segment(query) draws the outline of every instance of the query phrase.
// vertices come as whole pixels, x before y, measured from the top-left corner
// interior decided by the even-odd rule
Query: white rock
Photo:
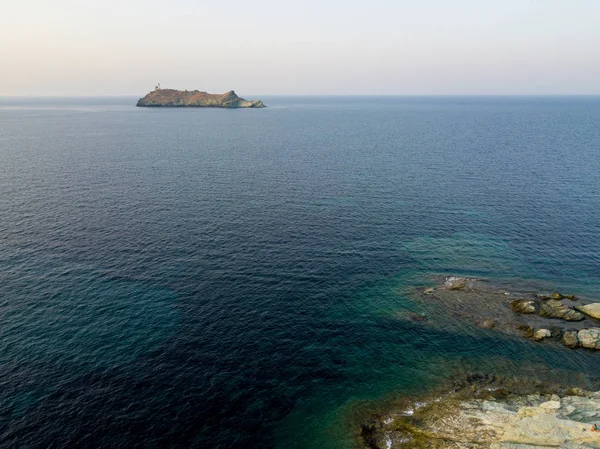
[[[575,309],[592,317],[592,318],[599,319],[600,321],[600,303],[593,303],[581,306],[576,306],[574,307]]]
[[[576,409],[574,406],[570,405],[569,405],[564,408],[564,413],[567,415],[569,415],[573,413]]]
[[[533,339],[537,341],[544,340],[542,339],[547,338],[551,337],[551,331],[547,329],[539,329],[535,331],[533,335]]]
[[[561,404],[560,401],[555,400],[551,400],[543,403],[539,406],[540,408],[548,410],[557,410],[561,408]]]
[[[581,344],[584,348],[593,349],[600,349],[600,328],[591,328],[589,329],[584,329],[579,331],[577,336]]]

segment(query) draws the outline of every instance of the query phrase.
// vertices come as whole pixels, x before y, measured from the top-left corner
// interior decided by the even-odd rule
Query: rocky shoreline
[[[562,448],[567,449],[600,448],[600,433],[592,430],[593,425],[600,425],[600,392],[590,391],[598,388],[597,382],[590,383],[587,390],[577,388],[574,376],[557,372],[545,373],[541,377],[560,384],[547,384],[529,377],[509,378],[490,375],[473,375],[419,398],[398,397],[384,408],[385,412],[370,412],[370,417],[361,422],[361,442],[367,449],[477,449],[481,448],[508,449]],[[439,326],[450,332],[471,332],[465,329],[477,327],[504,334],[504,338],[525,338],[536,344],[549,344],[569,350],[589,351],[591,358],[600,347],[600,303],[568,293],[540,292],[527,283],[502,284],[480,279],[455,276],[433,277],[432,285],[415,288],[416,305],[423,305],[421,314],[411,310],[397,313],[400,318],[416,322],[423,326]]]
[[[197,108],[201,107],[224,108],[264,108],[265,106],[261,100],[253,100],[249,101],[239,97],[233,90],[223,94],[211,94],[197,90],[191,91],[183,91],[172,89],[162,89],[157,86],[155,90],[149,93],[138,101],[136,107],[193,107]]]
[[[473,375],[458,383],[450,390],[436,392],[417,400],[406,398],[394,407],[394,411],[377,415],[362,423],[361,434],[365,447],[372,449],[484,449],[511,449],[560,448],[569,449],[600,448],[600,432],[593,431],[593,426],[600,423],[600,393],[574,388],[569,389],[533,382],[527,379],[511,379],[480,375]]]

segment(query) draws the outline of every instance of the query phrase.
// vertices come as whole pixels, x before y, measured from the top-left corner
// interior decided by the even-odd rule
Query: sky
[[[431,95],[600,94],[600,0],[319,0],[288,1],[276,0],[168,0],[0,0],[0,96],[71,95],[144,95],[160,82],[163,88],[196,89],[217,93],[235,89],[238,94]]]

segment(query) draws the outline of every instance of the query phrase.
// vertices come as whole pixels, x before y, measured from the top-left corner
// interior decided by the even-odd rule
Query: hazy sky
[[[427,94],[600,94],[600,0],[373,0],[291,1],[277,0],[169,0],[2,0],[0,11],[0,95],[144,95],[159,81],[165,87],[223,92],[233,88],[240,94]]]

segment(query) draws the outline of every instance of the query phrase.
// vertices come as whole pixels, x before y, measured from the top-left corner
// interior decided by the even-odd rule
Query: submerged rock
[[[446,278],[443,287],[447,290],[462,290],[469,286],[473,283],[474,279],[472,279],[461,277],[457,277],[454,276]]]
[[[568,348],[579,348],[596,349],[595,333],[587,331],[582,334],[584,345],[578,336],[578,332],[595,326],[588,324],[592,319],[582,312],[595,313],[595,308],[600,306],[600,302],[573,308],[564,301],[551,298],[552,294],[535,293],[528,289],[509,291],[505,284],[497,285],[490,281],[464,277],[451,276],[439,279],[437,286],[416,289],[422,299],[435,304],[436,308],[432,312],[431,317],[443,316],[456,318],[481,328],[492,329],[508,335],[518,335],[536,341],[550,339]],[[574,298],[574,295],[565,295],[555,292],[554,297]],[[419,321],[419,317],[408,317],[414,321]],[[435,326],[438,320],[432,319],[431,325]]]
[[[428,321],[427,317],[425,315],[416,313],[414,312],[406,312],[405,316],[408,320],[416,322],[423,322]]]
[[[574,308],[579,311],[595,319],[596,319],[600,320],[600,303],[592,303],[587,305],[579,306],[575,306]]]
[[[490,319],[484,319],[476,322],[477,326],[487,329],[492,329],[497,326],[497,321],[493,319],[489,318]]]

